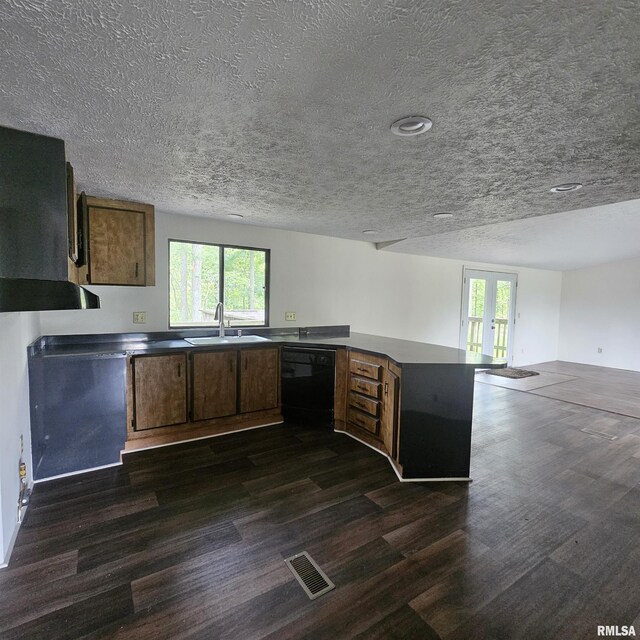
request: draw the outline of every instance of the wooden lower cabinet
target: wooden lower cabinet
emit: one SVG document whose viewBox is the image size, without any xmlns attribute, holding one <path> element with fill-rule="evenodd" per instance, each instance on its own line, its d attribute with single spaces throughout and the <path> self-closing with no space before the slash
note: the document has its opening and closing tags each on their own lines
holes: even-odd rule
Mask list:
<svg viewBox="0 0 640 640">
<path fill-rule="evenodd" d="M 237 412 L 237 350 L 223 351 L 195 352 L 191 355 L 192 363 L 192 421 L 198 421 L 232 415 Z"/>
<path fill-rule="evenodd" d="M 381 423 L 380 436 L 387 451 L 395 459 L 397 455 L 396 438 L 398 427 L 399 411 L 399 386 L 400 378 L 399 371 L 396 372 L 392 370 L 393 365 L 389 365 L 382 373 L 382 383 L 383 393 Z"/>
<path fill-rule="evenodd" d="M 240 351 L 240 413 L 246 413 L 275 408 L 279 405 L 279 348 L 266 348 L 264 349 L 249 349 Z"/>
<path fill-rule="evenodd" d="M 278 347 L 250 347 L 219 350 L 197 350 L 157 355 L 134 355 L 129 358 L 127 402 L 129 423 L 127 449 L 135 448 L 132 441 L 168 443 L 195 437 L 202 437 L 282 421 L 280 405 L 280 359 Z"/>
<path fill-rule="evenodd" d="M 133 380 L 133 428 L 138 431 L 184 423 L 187 419 L 187 361 L 185 352 L 179 354 L 148 356 L 134 356 L 131 363 Z"/>
<path fill-rule="evenodd" d="M 350 351 L 348 355 L 349 362 L 347 370 L 348 381 L 346 386 L 347 400 L 346 425 L 347 430 L 395 458 L 397 454 L 397 439 L 399 415 L 398 402 L 399 398 L 400 368 L 388 359 L 376 355 Z"/>
</svg>

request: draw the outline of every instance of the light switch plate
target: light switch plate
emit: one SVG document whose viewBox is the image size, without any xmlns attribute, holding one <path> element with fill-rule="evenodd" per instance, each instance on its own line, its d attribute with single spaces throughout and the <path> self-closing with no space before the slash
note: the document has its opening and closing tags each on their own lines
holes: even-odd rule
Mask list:
<svg viewBox="0 0 640 640">
<path fill-rule="evenodd" d="M 287 311 L 289 312 L 285 312 L 285 321 L 296 321 L 297 316 L 296 312 Z"/>
<path fill-rule="evenodd" d="M 146 312 L 144 311 L 136 311 L 138 312 L 133 312 L 133 323 L 139 324 L 143 324 L 146 323 Z"/>
</svg>

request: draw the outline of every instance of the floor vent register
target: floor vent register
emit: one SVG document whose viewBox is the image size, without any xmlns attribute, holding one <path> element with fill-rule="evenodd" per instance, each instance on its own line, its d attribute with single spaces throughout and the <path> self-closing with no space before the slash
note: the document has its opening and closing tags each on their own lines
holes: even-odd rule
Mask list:
<svg viewBox="0 0 640 640">
<path fill-rule="evenodd" d="M 314 599 L 334 589 L 335 585 L 331 581 L 310 556 L 307 552 L 302 552 L 289 558 L 285 559 L 285 563 L 291 571 L 310 599 Z"/>
</svg>

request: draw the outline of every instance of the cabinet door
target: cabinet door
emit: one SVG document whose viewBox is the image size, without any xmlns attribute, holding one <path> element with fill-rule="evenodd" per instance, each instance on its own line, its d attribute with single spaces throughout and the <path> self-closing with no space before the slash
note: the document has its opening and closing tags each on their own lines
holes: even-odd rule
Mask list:
<svg viewBox="0 0 640 640">
<path fill-rule="evenodd" d="M 141 356 L 133 358 L 134 394 L 134 426 L 135 430 L 141 430 L 183 423 L 187 422 L 187 399 L 186 354 L 182 353 L 173 355 Z"/>
<path fill-rule="evenodd" d="M 244 413 L 276 408 L 279 404 L 279 352 L 277 348 L 269 348 L 267 349 L 244 349 L 240 351 L 240 412 Z"/>
<path fill-rule="evenodd" d="M 236 375 L 237 371 L 237 351 L 218 351 L 214 352 L 192 353 L 193 379 L 193 420 L 196 421 L 232 415 L 236 413 L 237 385 Z"/>
<path fill-rule="evenodd" d="M 399 380 L 399 376 L 385 367 L 382 373 L 382 381 L 383 395 L 380 436 L 388 453 L 394 458 L 396 454 L 395 447 L 396 440 L 395 435 L 397 426 L 398 406 Z"/>
<path fill-rule="evenodd" d="M 92 284 L 145 285 L 145 216 L 144 212 L 96 207 L 89 207 L 88 215 L 89 221 L 89 279 Z"/>
</svg>

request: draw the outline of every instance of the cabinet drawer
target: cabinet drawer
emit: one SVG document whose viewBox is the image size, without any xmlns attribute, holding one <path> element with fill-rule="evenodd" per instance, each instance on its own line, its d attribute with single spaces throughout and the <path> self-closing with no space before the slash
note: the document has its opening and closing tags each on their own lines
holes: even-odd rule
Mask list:
<svg viewBox="0 0 640 640">
<path fill-rule="evenodd" d="M 350 385 L 350 390 L 367 395 L 374 398 L 379 398 L 380 396 L 381 385 L 377 382 L 351 375 L 349 383 Z"/>
<path fill-rule="evenodd" d="M 362 376 L 376 380 L 380 379 L 381 366 L 353 358 L 350 361 L 350 372 L 358 376 Z"/>
<path fill-rule="evenodd" d="M 350 407 L 349 410 L 349 421 L 353 424 L 363 429 L 364 429 L 377 436 L 379 431 L 379 420 Z"/>
<path fill-rule="evenodd" d="M 366 413 L 367 413 L 374 417 L 379 417 L 379 411 L 380 403 L 377 401 L 361 395 L 351 392 L 349 396 L 349 402 L 350 406 L 355 407 Z"/>
</svg>

